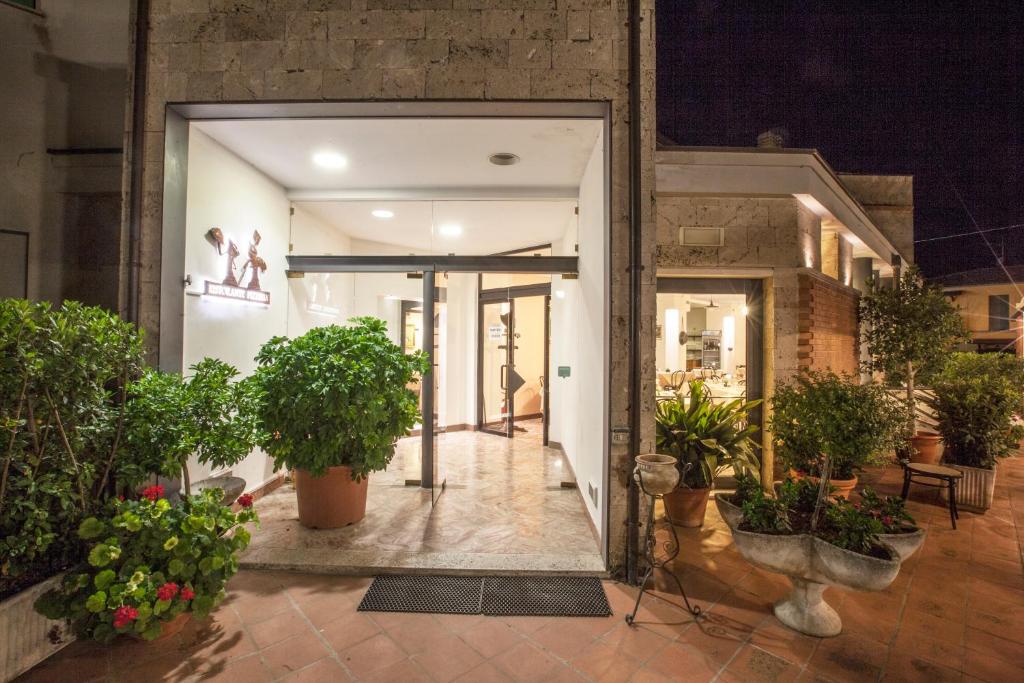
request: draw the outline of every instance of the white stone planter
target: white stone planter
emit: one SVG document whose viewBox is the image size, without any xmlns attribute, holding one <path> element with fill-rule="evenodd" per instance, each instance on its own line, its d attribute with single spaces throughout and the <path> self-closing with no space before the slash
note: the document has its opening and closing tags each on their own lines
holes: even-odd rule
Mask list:
<svg viewBox="0 0 1024 683">
<path fill-rule="evenodd" d="M 991 469 L 970 467 L 952 464 L 946 466 L 949 466 L 959 471 L 964 475 L 957 485 L 956 503 L 958 508 L 983 512 L 991 507 L 994 496 L 994 490 L 997 470 L 995 466 Z M 948 499 L 947 490 L 943 487 L 942 494 L 943 501 Z"/>
<path fill-rule="evenodd" d="M 924 541 L 926 533 L 925 529 L 917 529 L 911 533 L 889 534 L 879 534 L 878 537 L 882 543 L 890 546 L 896 551 L 899 556 L 900 562 L 904 562 L 920 548 Z"/>
<path fill-rule="evenodd" d="M 68 630 L 63 622 L 50 620 L 36 612 L 33 606 L 38 597 L 52 588 L 57 588 L 63 575 L 57 575 L 31 587 L 0 603 L 0 671 L 0 681 L 9 681 L 36 665 L 74 640 L 74 635 Z"/>
<path fill-rule="evenodd" d="M 720 493 L 716 493 L 714 496 L 716 506 L 721 516 L 731 530 L 735 530 L 739 525 L 742 519 L 742 508 L 732 503 L 730 499 L 732 495 Z"/>
<path fill-rule="evenodd" d="M 785 625 L 802 633 L 819 637 L 838 636 L 842 630 L 842 622 L 837 612 L 823 600 L 823 592 L 830 584 L 863 591 L 879 591 L 889 586 L 897 576 L 900 566 L 900 556 L 893 548 L 893 559 L 884 560 L 848 551 L 806 534 L 790 535 L 759 534 L 732 529 L 734 540 L 741 555 L 752 564 L 766 570 L 786 575 L 793 584 L 793 591 L 774 605 L 774 614 Z"/>
</svg>

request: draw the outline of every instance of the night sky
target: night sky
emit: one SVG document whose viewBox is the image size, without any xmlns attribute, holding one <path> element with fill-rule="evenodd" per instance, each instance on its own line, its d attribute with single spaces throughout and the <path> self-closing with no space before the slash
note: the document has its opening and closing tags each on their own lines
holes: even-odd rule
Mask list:
<svg viewBox="0 0 1024 683">
<path fill-rule="evenodd" d="M 920 240 L 974 231 L 970 216 L 956 199 L 955 188 L 982 229 L 1024 223 L 1024 1 L 911 2 L 882 0 L 840 2 L 720 0 L 657 0 L 658 83 L 658 131 L 682 145 L 754 146 L 758 132 L 780 125 L 789 131 L 789 147 L 817 148 L 838 172 L 908 173 L 915 175 L 915 213 L 918 262 L 928 276 L 998 265 L 996 258 L 978 235 L 924 242 Z M 1024 230 L 1024 226 L 985 234 L 1008 264 L 1024 264 Z"/>
</svg>

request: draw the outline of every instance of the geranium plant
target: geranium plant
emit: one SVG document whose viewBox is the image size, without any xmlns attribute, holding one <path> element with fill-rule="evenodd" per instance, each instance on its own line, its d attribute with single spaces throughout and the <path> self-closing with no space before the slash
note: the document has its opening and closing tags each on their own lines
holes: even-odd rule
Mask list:
<svg viewBox="0 0 1024 683">
<path fill-rule="evenodd" d="M 357 482 L 372 472 L 385 469 L 393 456 L 395 441 L 409 432 L 420 418 L 417 395 L 406 386 L 429 370 L 428 358 L 420 352 L 406 354 L 388 337 L 385 321 L 370 317 L 356 317 L 351 326 L 320 326 L 293 340 L 276 336 L 263 345 L 257 357 L 259 365 L 254 381 L 260 393 L 259 413 L 265 434 L 263 447 L 274 459 L 276 468 L 301 468 L 316 477 L 335 466 L 349 466 Z"/>
<path fill-rule="evenodd" d="M 222 601 L 227 580 L 238 570 L 237 554 L 247 546 L 250 536 L 244 524 L 258 521 L 250 499 L 241 501 L 238 513 L 221 504 L 223 493 L 220 489 L 209 489 L 196 496 L 185 497 L 173 507 L 163 496 L 162 486 L 146 488 L 138 500 L 114 500 L 104 515 L 83 519 L 76 534 L 89 545 L 86 561 L 66 574 L 60 587 L 44 594 L 36 601 L 36 609 L 48 618 L 68 620 L 78 636 L 108 642 L 121 633 L 150 639 L 160 636 L 163 624 L 186 612 L 203 618 Z"/>
</svg>

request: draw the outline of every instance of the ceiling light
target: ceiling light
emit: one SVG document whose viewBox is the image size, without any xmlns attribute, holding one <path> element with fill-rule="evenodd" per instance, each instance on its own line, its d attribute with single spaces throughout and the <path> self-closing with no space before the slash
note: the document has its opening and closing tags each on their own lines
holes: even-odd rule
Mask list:
<svg viewBox="0 0 1024 683">
<path fill-rule="evenodd" d="M 382 219 L 388 219 L 394 217 L 394 212 L 390 210 L 384 209 L 376 209 L 372 211 L 372 215 L 377 218 Z"/>
<path fill-rule="evenodd" d="M 346 168 L 348 164 L 347 158 L 341 154 L 333 151 L 320 151 L 313 154 L 312 160 L 316 165 L 328 170 L 340 170 Z"/>
<path fill-rule="evenodd" d="M 500 166 L 508 166 L 516 164 L 520 161 L 519 156 L 508 152 L 501 152 L 490 155 L 489 159 L 490 163 Z"/>
<path fill-rule="evenodd" d="M 461 235 L 463 231 L 462 225 L 451 223 L 444 224 L 439 227 L 439 232 L 442 236 L 449 237 L 457 237 Z"/>
</svg>

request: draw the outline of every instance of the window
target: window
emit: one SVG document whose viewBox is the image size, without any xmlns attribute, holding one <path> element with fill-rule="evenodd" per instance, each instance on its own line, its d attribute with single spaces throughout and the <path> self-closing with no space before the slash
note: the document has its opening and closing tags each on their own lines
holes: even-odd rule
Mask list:
<svg viewBox="0 0 1024 683">
<path fill-rule="evenodd" d="M 989 298 L 989 331 L 1003 331 L 1009 329 L 1009 318 L 1010 312 L 1009 299 L 1009 295 L 991 295 Z"/>
<path fill-rule="evenodd" d="M 1 0 L 4 2 L 34 10 L 38 8 L 38 0 Z"/>
</svg>

